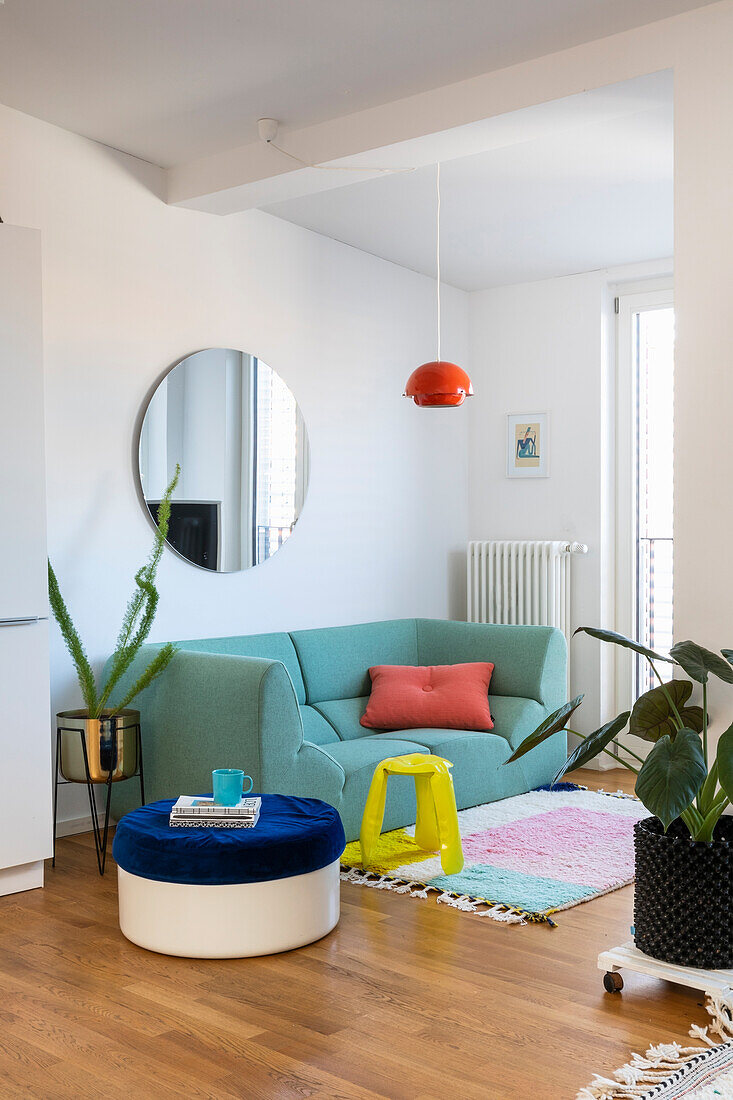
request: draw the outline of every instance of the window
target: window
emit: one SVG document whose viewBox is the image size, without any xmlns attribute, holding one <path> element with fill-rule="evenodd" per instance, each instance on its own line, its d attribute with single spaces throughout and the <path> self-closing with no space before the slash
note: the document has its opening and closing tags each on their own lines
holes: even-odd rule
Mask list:
<svg viewBox="0 0 733 1100">
<path fill-rule="evenodd" d="M 634 355 L 637 379 L 637 516 L 637 637 L 643 644 L 665 655 L 673 644 L 673 380 L 674 311 L 670 305 L 660 308 L 635 311 L 633 317 Z M 639 694 L 653 687 L 654 676 L 646 660 L 639 658 L 637 662 L 636 687 Z"/>
<path fill-rule="evenodd" d="M 667 653 L 673 642 L 673 410 L 674 314 L 671 287 L 622 295 L 618 299 L 617 481 L 617 628 L 659 653 Z M 630 656 L 617 665 L 618 704 L 625 709 L 642 693 L 654 686 L 655 678 L 645 658 Z M 660 675 L 670 678 L 670 666 L 659 664 Z"/>
<path fill-rule="evenodd" d="M 256 360 L 255 395 L 257 412 L 256 483 L 256 544 L 254 548 L 254 560 L 258 564 L 272 555 L 291 534 L 302 504 L 303 493 L 298 484 L 298 465 L 303 466 L 305 441 L 302 419 L 293 395 L 279 375 L 260 360 Z"/>
</svg>

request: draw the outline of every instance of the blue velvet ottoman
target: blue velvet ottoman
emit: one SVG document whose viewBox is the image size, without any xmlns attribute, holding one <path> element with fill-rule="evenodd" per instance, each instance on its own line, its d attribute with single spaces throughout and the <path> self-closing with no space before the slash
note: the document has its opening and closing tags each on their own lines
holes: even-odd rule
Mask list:
<svg viewBox="0 0 733 1100">
<path fill-rule="evenodd" d="M 122 934 L 141 947 L 164 954 L 202 958 L 228 958 L 267 954 L 293 949 L 320 938 L 332 930 L 339 918 L 339 864 L 345 841 L 342 822 L 335 808 L 317 799 L 263 794 L 260 818 L 254 829 L 213 827 L 171 827 L 168 820 L 173 799 L 151 803 L 124 816 L 117 826 L 112 851 L 118 866 L 119 917 Z"/>
</svg>

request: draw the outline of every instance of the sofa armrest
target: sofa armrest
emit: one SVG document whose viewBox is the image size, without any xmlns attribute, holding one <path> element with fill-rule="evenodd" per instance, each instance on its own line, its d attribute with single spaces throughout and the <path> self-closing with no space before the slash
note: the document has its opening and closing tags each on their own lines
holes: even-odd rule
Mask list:
<svg viewBox="0 0 733 1100">
<path fill-rule="evenodd" d="M 253 778 L 254 790 L 307 794 L 307 790 L 298 790 L 300 766 L 310 782 L 313 771 L 321 771 L 320 788 L 340 793 L 344 780 L 343 772 L 328 757 L 318 758 L 304 742 L 299 708 L 290 676 L 282 662 L 267 659 L 180 650 L 164 673 L 130 704 L 141 712 L 146 795 L 146 801 L 211 790 L 211 769 L 218 767 L 240 767 Z M 114 805 L 116 817 L 139 803 L 137 783 L 115 784 Z M 118 699 L 161 647 L 149 644 L 142 649 L 116 692 Z"/>
<path fill-rule="evenodd" d="M 417 619 L 418 656 L 420 664 L 443 664 L 476 661 L 492 662 L 495 666 L 489 694 L 534 699 L 550 712 L 565 702 L 567 686 L 567 647 L 564 635 L 555 627 L 486 624 L 439 620 Z"/>
<path fill-rule="evenodd" d="M 346 778 L 342 767 L 317 745 L 304 740 L 302 721 L 295 691 L 288 672 L 280 662 L 268 662 L 271 667 L 265 671 L 260 682 L 259 701 L 259 734 L 261 778 L 261 790 L 310 797 L 319 797 L 338 808 Z M 293 730 L 297 723 L 298 737 L 282 736 L 283 729 Z"/>
</svg>

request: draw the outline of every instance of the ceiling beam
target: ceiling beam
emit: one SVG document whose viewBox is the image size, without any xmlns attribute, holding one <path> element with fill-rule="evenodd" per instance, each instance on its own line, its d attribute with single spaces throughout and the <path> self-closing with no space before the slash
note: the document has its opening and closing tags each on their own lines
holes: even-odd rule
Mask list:
<svg viewBox="0 0 733 1100">
<path fill-rule="evenodd" d="M 168 203 L 218 214 L 229 214 L 375 177 L 369 167 L 413 167 L 480 151 L 495 144 L 513 143 L 511 120 L 501 123 L 500 116 L 650 73 L 650 57 L 659 56 L 659 70 L 669 66 L 670 43 L 679 33 L 679 23 L 697 15 L 692 11 L 640 28 L 417 95 L 289 133 L 284 124 L 277 142 L 308 164 L 366 166 L 364 172 L 332 172 L 303 167 L 261 141 L 170 168 L 167 172 Z M 493 122 L 497 129 L 491 134 L 486 123 Z"/>
</svg>

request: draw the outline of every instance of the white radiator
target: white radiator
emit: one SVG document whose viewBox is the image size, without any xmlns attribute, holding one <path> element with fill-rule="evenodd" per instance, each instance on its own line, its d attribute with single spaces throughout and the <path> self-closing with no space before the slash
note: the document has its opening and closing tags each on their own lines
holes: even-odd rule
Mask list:
<svg viewBox="0 0 733 1100">
<path fill-rule="evenodd" d="M 467 570 L 468 621 L 485 623 L 549 625 L 559 627 L 570 642 L 570 558 L 572 554 L 588 552 L 584 544 L 555 541 L 509 541 L 472 541 L 468 543 Z"/>
</svg>

